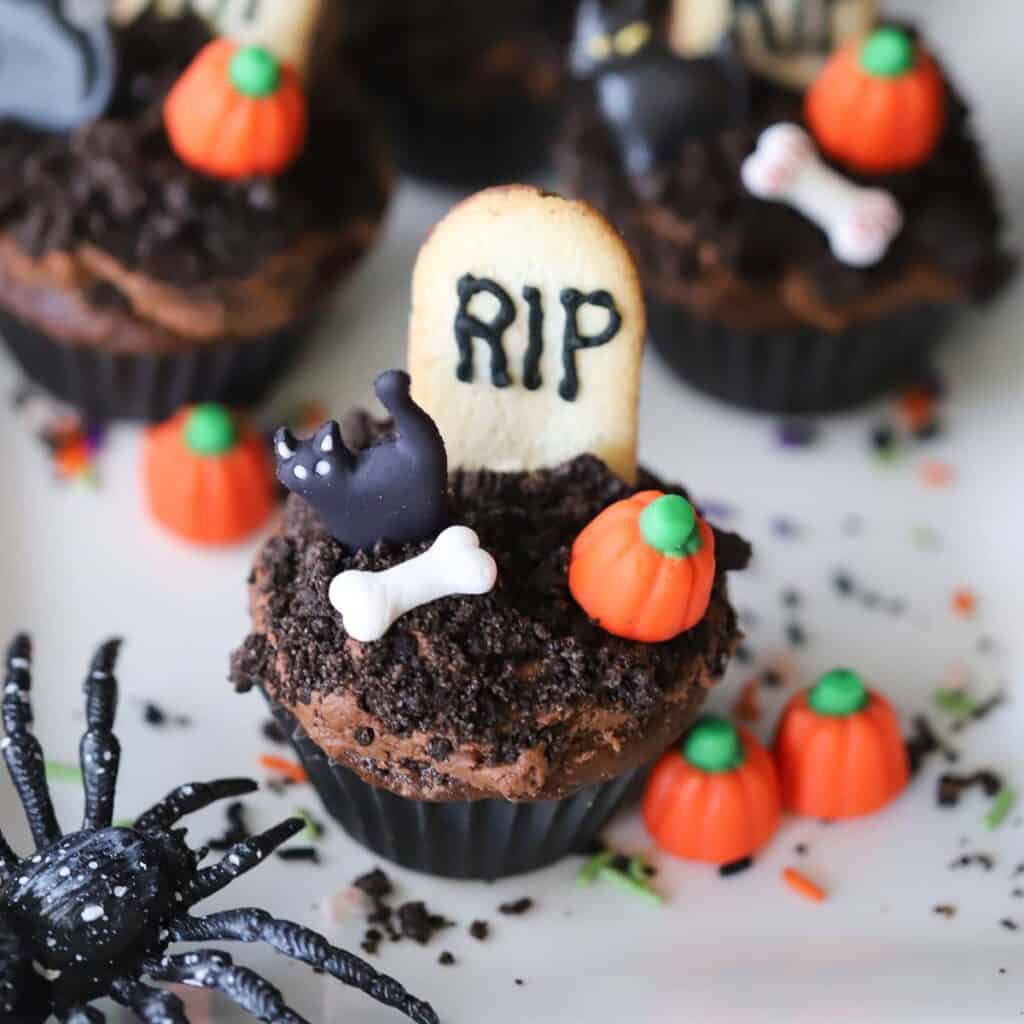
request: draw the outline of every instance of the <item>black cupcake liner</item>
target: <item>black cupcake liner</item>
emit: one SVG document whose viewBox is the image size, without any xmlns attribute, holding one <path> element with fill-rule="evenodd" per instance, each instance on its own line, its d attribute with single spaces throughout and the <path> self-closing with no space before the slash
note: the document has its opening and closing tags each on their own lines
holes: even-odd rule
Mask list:
<svg viewBox="0 0 1024 1024">
<path fill-rule="evenodd" d="M 515 181 L 522 177 L 540 173 L 550 167 L 553 142 L 559 120 L 559 103 L 535 103 L 520 95 L 504 98 L 478 111 L 468 112 L 415 96 L 390 96 L 383 101 L 383 112 L 396 161 L 403 172 L 417 179 L 468 189 Z"/>
<path fill-rule="evenodd" d="M 375 853 L 406 868 L 455 879 L 493 880 L 541 869 L 570 854 L 587 852 L 610 817 L 642 784 L 648 768 L 643 766 L 602 784 L 588 786 L 563 799 L 516 803 L 500 799 L 440 802 L 416 801 L 367 783 L 350 770 L 330 760 L 288 712 L 268 700 L 273 714 L 292 743 L 324 806 L 352 838 Z"/>
<path fill-rule="evenodd" d="M 758 411 L 789 414 L 835 412 L 857 406 L 892 390 L 917 383 L 927 376 L 931 355 L 944 338 L 955 314 L 955 307 L 940 305 L 918 305 L 837 333 L 826 333 L 810 328 L 786 332 L 741 332 L 692 315 L 680 306 L 649 297 L 647 304 L 649 337 L 652 344 L 672 370 L 691 385 L 731 404 Z"/>
<path fill-rule="evenodd" d="M 212 400 L 241 408 L 259 403 L 275 385 L 299 351 L 312 326 L 309 318 L 266 336 L 238 341 L 224 340 L 168 353 L 113 353 L 98 348 L 62 342 L 0 308 L 0 335 L 26 375 L 58 398 L 79 409 L 87 418 L 98 421 L 120 420 L 163 421 L 184 405 Z"/>
</svg>

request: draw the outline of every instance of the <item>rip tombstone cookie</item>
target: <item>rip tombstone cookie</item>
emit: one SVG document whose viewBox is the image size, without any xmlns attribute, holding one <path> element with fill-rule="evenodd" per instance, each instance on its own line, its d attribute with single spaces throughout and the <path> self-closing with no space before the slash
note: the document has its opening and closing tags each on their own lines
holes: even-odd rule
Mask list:
<svg viewBox="0 0 1024 1024">
<path fill-rule="evenodd" d="M 622 480 L 633 482 L 636 472 L 636 413 L 645 324 L 644 302 L 634 262 L 618 234 L 594 208 L 525 185 L 486 189 L 460 204 L 436 227 L 421 250 L 414 271 L 408 359 L 415 399 L 435 420 L 446 441 L 451 468 L 515 471 L 553 467 L 584 452 L 600 457 Z"/>
</svg>

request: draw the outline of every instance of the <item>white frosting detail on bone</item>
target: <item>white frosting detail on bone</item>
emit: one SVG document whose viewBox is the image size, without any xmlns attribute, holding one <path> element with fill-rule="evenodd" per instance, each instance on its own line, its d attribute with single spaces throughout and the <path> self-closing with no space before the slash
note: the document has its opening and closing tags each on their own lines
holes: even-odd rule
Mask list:
<svg viewBox="0 0 1024 1024">
<path fill-rule="evenodd" d="M 796 124 L 780 123 L 767 128 L 760 136 L 756 149 L 742 164 L 741 175 L 744 186 L 757 198 L 786 203 L 819 227 L 827 236 L 833 253 L 839 261 L 855 267 L 872 266 L 880 261 L 903 226 L 903 214 L 895 198 L 887 191 L 858 185 L 827 165 L 820 157 L 810 136 Z"/>
<path fill-rule="evenodd" d="M 491 592 L 497 578 L 497 566 L 492 556 L 480 547 L 478 535 L 466 526 L 453 526 L 444 530 L 426 552 L 401 564 L 379 572 L 349 570 L 336 576 L 330 585 L 329 596 L 332 605 L 342 616 L 347 634 L 363 643 L 381 639 L 397 619 L 418 607 L 448 596 L 467 594 L 478 595 Z"/>
</svg>

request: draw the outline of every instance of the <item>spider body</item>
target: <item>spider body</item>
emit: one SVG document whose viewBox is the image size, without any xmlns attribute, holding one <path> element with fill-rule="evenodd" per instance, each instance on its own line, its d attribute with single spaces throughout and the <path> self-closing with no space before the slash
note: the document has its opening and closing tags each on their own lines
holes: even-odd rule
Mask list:
<svg viewBox="0 0 1024 1024">
<path fill-rule="evenodd" d="M 167 954 L 170 943 L 214 940 L 259 941 L 361 990 L 421 1024 L 438 1024 L 435 1011 L 357 957 L 335 947 L 317 933 L 254 908 L 193 917 L 190 909 L 263 861 L 266 856 L 305 826 L 300 819 L 288 820 L 265 833 L 234 845 L 221 862 L 202 868 L 208 850 L 193 851 L 185 842 L 186 830 L 171 827 L 185 815 L 224 798 L 240 796 L 257 788 L 251 780 L 233 779 L 182 785 L 141 815 L 130 828 L 111 825 L 120 747 L 112 731 L 118 693 L 113 671 L 119 644 L 110 641 L 98 650 L 85 683 L 87 730 L 79 748 L 86 800 L 82 829 L 63 836 L 58 827 L 46 783 L 41 748 L 30 730 L 30 645 L 21 635 L 11 644 L 0 712 L 6 735 L 0 745 L 32 831 L 37 851 L 20 859 L 0 833 L 0 1020 L 14 1024 L 41 1024 L 52 1016 L 67 1024 L 102 1024 L 104 1017 L 90 1002 L 107 996 L 135 1011 L 148 1024 L 188 1024 L 182 1003 L 172 994 L 143 984 L 142 977 L 217 989 L 261 1021 L 305 1024 L 273 986 L 220 951 L 205 949 L 178 956 Z"/>
</svg>

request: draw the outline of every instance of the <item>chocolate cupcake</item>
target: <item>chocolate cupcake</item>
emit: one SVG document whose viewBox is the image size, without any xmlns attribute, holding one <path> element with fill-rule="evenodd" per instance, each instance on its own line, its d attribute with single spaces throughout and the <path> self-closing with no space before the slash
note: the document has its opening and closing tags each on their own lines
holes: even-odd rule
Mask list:
<svg viewBox="0 0 1024 1024">
<path fill-rule="evenodd" d="M 327 807 L 353 837 L 383 856 L 420 870 L 455 877 L 494 878 L 535 869 L 588 845 L 649 766 L 693 721 L 739 638 L 725 575 L 746 566 L 751 549 L 739 536 L 710 530 L 679 489 L 634 466 L 635 388 L 644 333 L 642 297 L 621 242 L 593 210 L 532 189 L 492 189 L 462 204 L 432 233 L 416 267 L 410 352 L 413 379 L 394 371 L 379 378 L 376 392 L 394 420 L 378 421 L 362 411 L 302 442 L 284 430 L 275 438 L 279 479 L 292 491 L 277 531 L 257 556 L 249 590 L 254 630 L 233 658 L 231 676 L 238 690 L 261 687 Z M 466 329 L 488 337 L 512 368 L 519 324 L 539 345 L 531 375 L 496 386 L 489 373 L 458 376 Z M 553 283 L 583 344 L 576 349 L 575 390 L 566 389 L 566 352 L 540 322 Z M 508 245 L 481 282 L 500 306 L 497 319 L 484 319 L 466 289 L 477 255 L 496 229 Z M 606 312 L 609 326 L 595 334 L 587 304 Z M 610 286 L 584 292 L 576 308 L 568 300 L 575 284 Z M 494 428 L 507 416 L 520 425 L 514 435 Z M 440 432 L 437 424 L 463 423 L 461 435 Z M 435 304 L 448 307 L 451 317 L 434 317 Z M 628 396 L 616 406 L 604 389 Z"/>
<path fill-rule="evenodd" d="M 572 3 L 567 0 L 500 0 L 485 4 L 462 0 L 407 0 L 385 3 L 363 0 L 346 6 L 347 41 L 342 60 L 359 71 L 369 90 L 380 102 L 400 167 L 416 177 L 456 186 L 480 186 L 518 178 L 546 167 L 557 127 L 563 76 L 563 56 L 571 28 Z"/>
<path fill-rule="evenodd" d="M 648 301 L 651 340 L 668 365 L 694 386 L 737 405 L 765 411 L 812 412 L 840 410 L 920 379 L 958 309 L 997 294 L 1013 266 L 1000 241 L 1003 224 L 964 102 L 912 32 L 892 26 L 869 31 L 873 5 L 856 0 L 799 7 L 814 31 L 799 22 L 777 23 L 779 5 L 745 4 L 720 39 L 689 19 L 723 4 L 679 3 L 668 29 L 677 49 L 670 48 L 664 22 L 651 19 L 643 48 L 583 67 L 559 147 L 565 187 L 603 209 L 626 237 L 636 256 Z M 587 3 L 580 17 L 577 49 L 591 50 L 605 20 L 603 3 Z M 612 85 L 632 90 L 631 115 L 622 119 L 610 104 Z"/>
<path fill-rule="evenodd" d="M 95 418 L 163 419 L 186 403 L 214 400 L 242 406 L 259 400 L 296 354 L 332 289 L 368 247 L 385 208 L 389 182 L 363 103 L 335 60 L 310 59 L 302 86 L 297 69 L 264 47 L 213 41 L 212 28 L 190 12 L 166 19 L 148 9 L 111 29 L 95 24 L 92 37 L 72 36 L 86 61 L 108 61 L 110 94 L 66 118 L 59 131 L 43 130 L 42 122 L 52 111 L 19 110 L 9 103 L 0 130 L 0 331 L 27 375 Z M 55 38 L 68 27 L 56 21 L 46 30 Z M 195 93 L 218 99 L 196 107 Z"/>
</svg>

